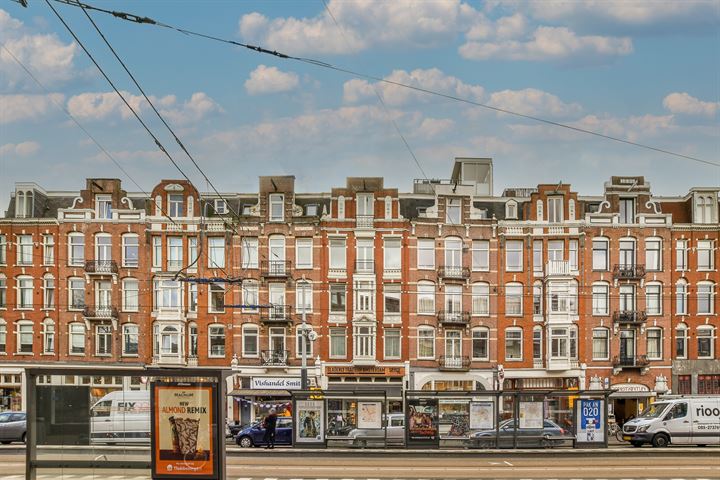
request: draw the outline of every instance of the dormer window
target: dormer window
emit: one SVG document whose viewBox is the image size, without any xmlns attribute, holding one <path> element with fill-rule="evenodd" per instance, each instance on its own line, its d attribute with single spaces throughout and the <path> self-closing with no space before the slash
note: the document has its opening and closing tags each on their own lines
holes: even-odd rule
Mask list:
<svg viewBox="0 0 720 480">
<path fill-rule="evenodd" d="M 168 194 L 168 199 L 169 213 L 170 217 L 184 217 L 184 199 L 182 194 Z"/>
<path fill-rule="evenodd" d="M 514 201 L 508 201 L 505 206 L 506 210 L 505 214 L 507 219 L 517 219 L 518 216 L 517 211 L 517 203 Z"/>
<path fill-rule="evenodd" d="M 708 224 L 713 223 L 714 215 L 713 207 L 714 199 L 712 195 L 701 195 L 696 197 L 696 214 L 695 223 Z"/>
<path fill-rule="evenodd" d="M 620 198 L 619 203 L 619 213 L 620 215 L 619 222 L 623 224 L 631 224 L 635 223 L 635 200 L 632 198 Z"/>
<path fill-rule="evenodd" d="M 246 204 L 242 206 L 242 215 L 252 215 L 252 205 L 248 204 Z"/>
<path fill-rule="evenodd" d="M 32 217 L 34 209 L 34 196 L 32 191 L 17 191 L 16 196 L 15 212 L 17 218 L 25 218 Z"/>
<path fill-rule="evenodd" d="M 284 195 L 280 194 L 269 194 L 269 221 L 278 221 L 280 222 L 284 220 Z"/>
<path fill-rule="evenodd" d="M 548 200 L 548 221 L 552 223 L 560 223 L 564 220 L 563 211 L 563 197 L 549 197 Z"/>
<path fill-rule="evenodd" d="M 95 195 L 95 203 L 96 219 L 112 219 L 112 202 L 111 195 Z"/>
<path fill-rule="evenodd" d="M 305 212 L 307 216 L 317 216 L 318 214 L 318 205 L 316 204 L 310 204 L 306 206 L 306 212 Z"/>
<path fill-rule="evenodd" d="M 218 214 L 222 215 L 227 213 L 227 205 L 224 199 L 216 199 L 215 198 L 213 207 L 215 212 Z"/>
</svg>

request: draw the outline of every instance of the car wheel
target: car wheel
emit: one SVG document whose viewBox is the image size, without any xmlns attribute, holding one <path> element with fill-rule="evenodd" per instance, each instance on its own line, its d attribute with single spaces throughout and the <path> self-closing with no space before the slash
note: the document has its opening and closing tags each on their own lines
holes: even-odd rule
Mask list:
<svg viewBox="0 0 720 480">
<path fill-rule="evenodd" d="M 367 446 L 367 441 L 365 440 L 356 440 L 354 444 L 360 448 L 366 448 Z"/>
<path fill-rule="evenodd" d="M 252 446 L 253 446 L 253 442 L 251 438 L 248 436 L 242 436 L 237 440 L 237 444 L 241 447 L 244 448 L 248 448 Z"/>
<path fill-rule="evenodd" d="M 488 440 L 482 440 L 477 443 L 478 448 L 483 449 L 488 449 L 492 448 L 492 442 Z"/>
<path fill-rule="evenodd" d="M 653 437 L 652 443 L 653 447 L 659 448 L 666 447 L 669 445 L 670 441 L 669 437 L 667 435 L 663 434 L 658 434 Z"/>
<path fill-rule="evenodd" d="M 706 447 L 706 445 L 704 444 L 700 444 L 696 446 L 700 447 Z"/>
<path fill-rule="evenodd" d="M 632 446 L 638 448 L 642 447 L 643 443 L 641 442 L 634 441 L 630 443 Z"/>
<path fill-rule="evenodd" d="M 540 444 L 541 448 L 552 448 L 553 446 L 553 445 L 552 441 L 547 438 L 542 438 Z"/>
<path fill-rule="evenodd" d="M 1 441 L 0 443 L 4 445 L 10 444 L 12 442 L 10 441 Z"/>
<path fill-rule="evenodd" d="M 26 442 L 26 433 L 23 433 L 20 440 L 24 445 Z"/>
</svg>

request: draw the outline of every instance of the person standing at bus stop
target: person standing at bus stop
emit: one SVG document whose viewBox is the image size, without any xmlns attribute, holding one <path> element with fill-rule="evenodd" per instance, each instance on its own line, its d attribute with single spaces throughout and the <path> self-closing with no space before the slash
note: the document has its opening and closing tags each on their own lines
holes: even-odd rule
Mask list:
<svg viewBox="0 0 720 480">
<path fill-rule="evenodd" d="M 274 448 L 277 419 L 276 410 L 273 408 L 271 408 L 268 415 L 265 418 L 263 422 L 263 426 L 265 430 L 263 441 L 265 444 L 265 448 Z"/>
</svg>

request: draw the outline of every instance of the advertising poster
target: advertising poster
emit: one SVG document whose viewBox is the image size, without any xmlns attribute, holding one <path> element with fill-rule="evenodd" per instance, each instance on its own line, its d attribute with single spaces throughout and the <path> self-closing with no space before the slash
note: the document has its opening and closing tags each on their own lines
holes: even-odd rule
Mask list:
<svg viewBox="0 0 720 480">
<path fill-rule="evenodd" d="M 373 429 L 378 429 L 382 428 L 382 406 L 381 402 L 358 402 L 358 428 Z"/>
<path fill-rule="evenodd" d="M 494 422 L 495 414 L 494 403 L 490 401 L 486 401 L 482 402 L 470 402 L 470 429 L 475 430 L 488 430 L 496 428 Z"/>
<path fill-rule="evenodd" d="M 543 429 L 543 402 L 519 402 L 519 429 Z"/>
<path fill-rule="evenodd" d="M 152 383 L 152 438 L 153 460 L 153 478 L 181 478 L 185 477 L 216 478 L 213 427 L 215 421 L 214 402 L 214 384 L 162 384 Z"/>
<path fill-rule="evenodd" d="M 469 404 L 468 400 L 452 400 L 447 399 L 439 401 L 439 416 L 440 432 L 441 438 L 464 438 L 468 436 L 469 430 Z"/>
<path fill-rule="evenodd" d="M 408 437 L 410 441 L 417 443 L 435 443 L 439 440 L 438 431 L 438 403 L 437 399 L 408 399 Z"/>
<path fill-rule="evenodd" d="M 604 423 L 603 418 L 604 416 L 603 401 L 599 399 L 581 399 L 577 401 L 577 418 L 576 441 L 579 443 L 599 443 L 605 441 L 604 434 Z"/>
<path fill-rule="evenodd" d="M 297 429 L 296 442 L 303 443 L 315 443 L 324 441 L 323 422 L 323 417 L 324 405 L 322 400 L 300 400 L 296 402 L 296 413 Z"/>
</svg>

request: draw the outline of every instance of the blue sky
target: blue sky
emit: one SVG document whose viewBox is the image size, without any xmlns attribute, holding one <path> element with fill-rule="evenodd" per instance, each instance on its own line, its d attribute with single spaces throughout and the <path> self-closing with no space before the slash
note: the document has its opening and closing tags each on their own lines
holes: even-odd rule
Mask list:
<svg viewBox="0 0 720 480">
<path fill-rule="evenodd" d="M 102 2 L 102 8 L 128 11 L 177 26 L 340 65 L 353 70 L 720 163 L 720 4 L 716 1 L 659 2 L 624 1 L 546 2 L 376 1 L 327 1 L 336 25 L 320 0 L 313 2 Z M 371 82 L 326 69 L 277 58 L 155 27 L 126 22 L 95 12 L 92 16 L 220 191 L 256 191 L 258 175 L 295 174 L 299 191 L 325 191 L 344 184 L 346 175 L 384 176 L 387 184 L 408 192 L 421 173 L 393 126 L 394 120 L 429 177 L 448 178 L 454 156 L 494 157 L 496 195 L 505 187 L 564 181 L 584 194 L 599 194 L 610 175 L 646 175 L 658 195 L 684 194 L 692 186 L 720 186 L 720 168 L 624 145 L 388 85 Z M 67 108 L 147 191 L 160 179 L 179 177 L 42 0 L 29 0 L 29 9 L 9 1 L 0 5 L 0 142 L 0 203 L 5 206 L 14 181 L 35 181 L 49 189 L 80 189 L 86 176 L 121 177 L 127 190 L 138 190 L 65 115 L 59 106 Z M 53 3 L 201 190 L 210 190 L 186 157 L 180 153 L 79 9 Z M 48 89 L 40 89 L 17 65 L 7 51 L 19 58 Z M 375 92 L 381 95 L 387 107 L 383 109 Z"/>
</svg>

